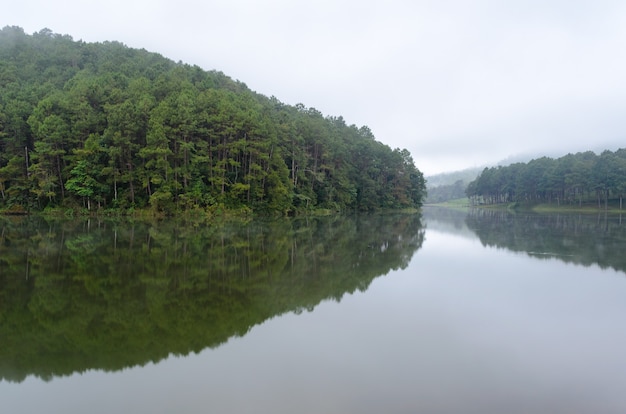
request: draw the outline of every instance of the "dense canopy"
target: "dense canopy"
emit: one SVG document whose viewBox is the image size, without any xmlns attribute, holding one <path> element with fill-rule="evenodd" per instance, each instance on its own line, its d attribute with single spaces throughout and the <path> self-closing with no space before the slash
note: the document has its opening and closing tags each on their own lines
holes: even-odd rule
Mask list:
<svg viewBox="0 0 626 414">
<path fill-rule="evenodd" d="M 247 209 L 257 212 L 288 213 L 312 209 L 355 210 L 414 207 L 421 205 L 425 189 L 424 179 L 407 150 L 393 149 L 376 140 L 369 128 L 346 124 L 342 117 L 330 117 L 303 105 L 290 106 L 252 91 L 222 73 L 171 61 L 157 54 L 129 48 L 117 42 L 87 43 L 45 29 L 30 36 L 19 27 L 6 27 L 0 31 L 0 210 L 19 212 L 58 207 L 94 209 L 122 209 L 147 208 L 166 213 L 195 209 Z"/>
<path fill-rule="evenodd" d="M 566 155 L 557 159 L 545 157 L 532 160 L 527 163 L 517 163 L 504 167 L 485 168 L 481 174 L 467 186 L 467 195 L 476 202 L 493 203 L 523 202 L 534 203 L 579 204 L 590 202 L 597 202 L 600 207 L 606 207 L 612 198 L 622 208 L 622 200 L 626 190 L 626 149 L 620 149 L 614 152 L 607 150 L 598 155 L 591 151 Z"/>
</svg>

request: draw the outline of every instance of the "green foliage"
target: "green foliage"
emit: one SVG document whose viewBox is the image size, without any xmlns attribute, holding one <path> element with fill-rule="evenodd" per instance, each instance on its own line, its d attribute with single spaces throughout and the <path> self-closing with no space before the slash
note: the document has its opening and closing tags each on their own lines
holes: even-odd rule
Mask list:
<svg viewBox="0 0 626 414">
<path fill-rule="evenodd" d="M 553 203 L 559 205 L 580 205 L 596 201 L 598 206 L 607 209 L 610 197 L 619 201 L 620 210 L 623 205 L 622 200 L 626 192 L 626 148 L 612 152 L 607 150 L 598 155 L 592 152 L 571 154 L 555 159 L 545 157 L 532 160 L 527 163 L 518 163 L 505 167 L 487 168 L 473 181 L 468 185 L 467 194 L 475 203 L 485 203 L 489 204 L 519 202 L 524 203 Z"/>
<path fill-rule="evenodd" d="M 376 140 L 368 127 L 347 126 L 342 117 L 325 117 L 318 111 L 303 105 L 289 106 L 251 91 L 243 84 L 232 80 L 221 73 L 175 63 L 161 56 L 113 42 L 90 44 L 44 30 L 29 36 L 17 27 L 5 27 L 0 34 L 0 209 L 18 205 L 38 210 L 81 204 L 86 208 L 119 209 L 146 207 L 168 215 L 182 210 L 211 209 L 218 205 L 231 209 L 247 208 L 257 212 L 286 214 L 315 209 L 346 210 L 417 207 L 421 205 L 425 189 L 424 179 L 407 150 L 392 149 Z"/>
</svg>

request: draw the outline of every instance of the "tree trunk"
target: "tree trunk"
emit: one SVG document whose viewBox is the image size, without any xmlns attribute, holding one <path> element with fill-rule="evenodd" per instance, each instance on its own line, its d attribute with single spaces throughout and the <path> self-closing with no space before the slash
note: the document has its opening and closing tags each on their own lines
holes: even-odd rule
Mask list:
<svg viewBox="0 0 626 414">
<path fill-rule="evenodd" d="M 64 199 L 64 185 L 62 177 L 61 168 L 61 163 L 60 156 L 58 155 L 56 156 L 57 164 L 57 169 L 59 180 L 59 185 L 61 189 L 61 199 Z"/>
<path fill-rule="evenodd" d="M 597 193 L 598 207 L 598 209 L 601 209 L 601 203 L 600 192 L 598 189 Z"/>
<path fill-rule="evenodd" d="M 117 200 L 118 196 L 117 187 L 117 174 L 118 173 L 114 172 L 114 200 L 118 201 Z"/>
<path fill-rule="evenodd" d="M 132 158 L 127 164 L 128 169 L 130 177 L 129 183 L 129 187 L 131 199 L 131 203 L 135 204 L 135 194 L 133 182 L 133 177 Z"/>
</svg>

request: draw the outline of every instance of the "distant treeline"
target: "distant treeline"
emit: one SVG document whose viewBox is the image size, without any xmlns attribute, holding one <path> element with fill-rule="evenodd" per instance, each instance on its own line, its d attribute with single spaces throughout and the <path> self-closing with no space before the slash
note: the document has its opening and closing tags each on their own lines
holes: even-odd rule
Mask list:
<svg viewBox="0 0 626 414">
<path fill-rule="evenodd" d="M 414 207 L 421 205 L 425 189 L 424 179 L 407 150 L 393 149 L 377 141 L 369 129 L 346 124 L 342 117 L 325 117 L 319 111 L 301 105 L 291 106 L 251 91 L 243 83 L 234 81 L 222 73 L 171 61 L 157 54 L 129 48 L 117 42 L 87 43 L 45 29 L 30 36 L 19 27 L 5 27 L 0 32 L 0 210 L 19 212 L 58 207 L 94 209 L 98 208 L 115 209 L 147 208 L 166 213 L 195 209 L 248 209 L 253 211 L 287 213 L 310 209 L 355 210 Z"/>
<path fill-rule="evenodd" d="M 610 199 L 618 200 L 621 209 L 622 199 L 626 191 L 626 149 L 620 149 L 614 152 L 607 150 L 598 155 L 591 151 L 567 155 L 557 159 L 544 157 L 525 163 L 517 163 L 504 167 L 485 168 L 479 176 L 467 186 L 467 195 L 476 203 L 485 203 L 489 204 L 518 202 L 568 204 L 579 204 L 597 202 L 599 207 L 606 207 Z"/>
<path fill-rule="evenodd" d="M 429 188 L 425 202 L 428 203 L 439 203 L 451 200 L 453 200 L 465 197 L 466 193 L 467 184 L 462 180 L 458 180 L 453 184 L 438 185 L 437 187 Z"/>
<path fill-rule="evenodd" d="M 428 204 L 445 202 L 451 200 L 466 198 L 466 192 L 467 184 L 476 178 L 482 170 L 481 168 L 469 168 L 463 170 L 446 173 L 442 173 L 435 175 L 426 177 L 427 196 L 424 202 Z"/>
</svg>

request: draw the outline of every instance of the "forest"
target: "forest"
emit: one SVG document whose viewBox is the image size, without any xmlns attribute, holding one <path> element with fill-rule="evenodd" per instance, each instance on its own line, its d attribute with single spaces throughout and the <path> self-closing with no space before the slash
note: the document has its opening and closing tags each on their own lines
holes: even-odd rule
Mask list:
<svg viewBox="0 0 626 414">
<path fill-rule="evenodd" d="M 0 32 L 0 212 L 18 214 L 53 209 L 128 212 L 140 209 L 168 215 L 183 211 L 210 211 L 235 210 L 269 214 L 290 214 L 323 209 L 333 211 L 419 208 L 425 195 L 425 181 L 407 149 L 393 149 L 377 140 L 367 126 L 348 125 L 342 116 L 327 116 L 302 104 L 292 106 L 250 90 L 243 82 L 235 81 L 219 71 L 210 71 L 116 42 L 88 43 L 44 29 L 29 36 L 19 27 L 4 27 Z"/>
<path fill-rule="evenodd" d="M 474 204 L 524 203 L 531 204 L 546 203 L 560 205 L 574 205 L 593 204 L 606 209 L 611 204 L 623 209 L 623 197 L 626 193 L 626 149 L 619 149 L 615 151 L 605 150 L 599 155 L 590 151 L 566 155 L 556 159 L 545 157 L 534 159 L 526 163 L 515 163 L 508 166 L 485 168 L 479 176 L 467 186 L 466 194 Z"/>
</svg>

